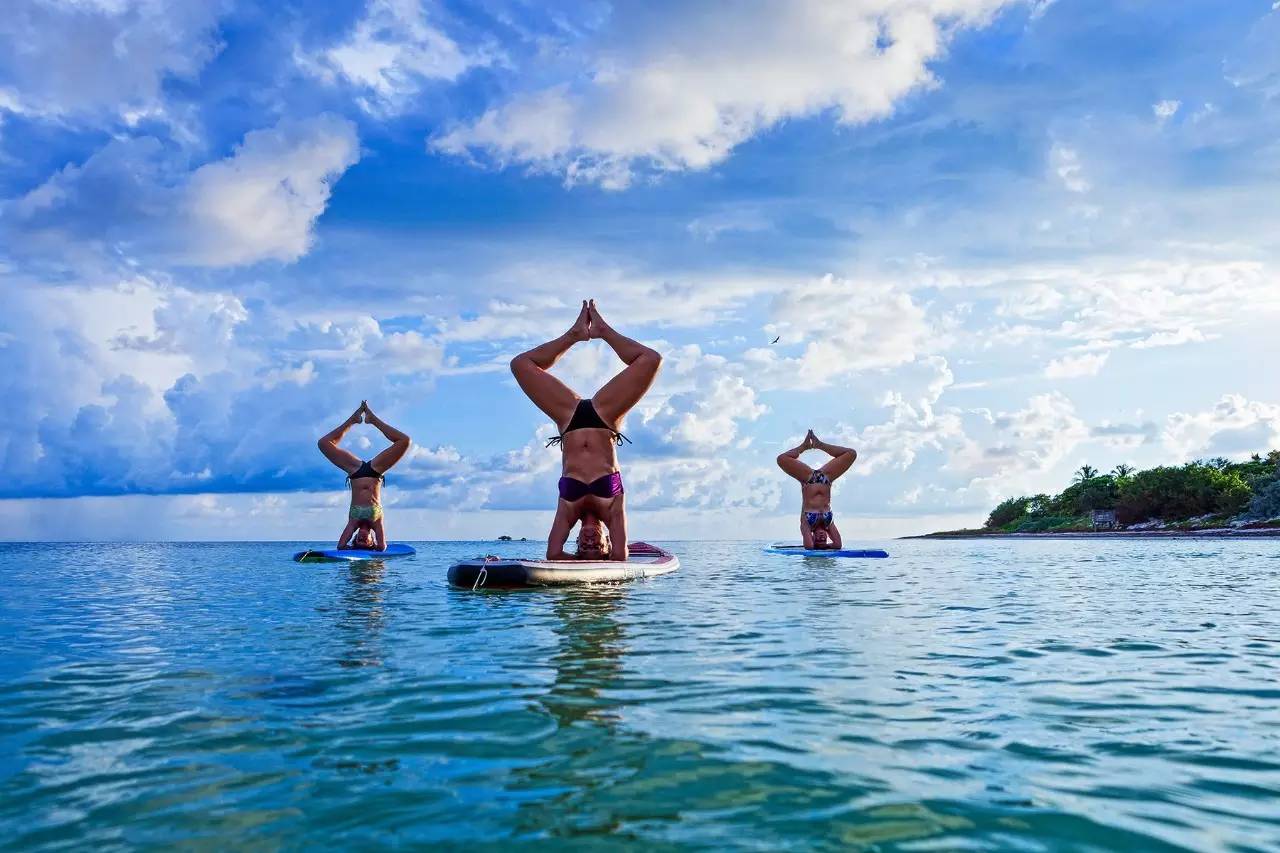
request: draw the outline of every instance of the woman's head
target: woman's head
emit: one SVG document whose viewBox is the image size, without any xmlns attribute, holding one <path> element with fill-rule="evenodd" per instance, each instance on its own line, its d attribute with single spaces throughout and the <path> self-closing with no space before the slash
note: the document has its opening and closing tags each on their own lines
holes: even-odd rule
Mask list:
<svg viewBox="0 0 1280 853">
<path fill-rule="evenodd" d="M 352 545 L 357 548 L 368 549 L 375 547 L 375 542 L 371 525 L 366 522 L 362 522 L 356 530 L 352 541 Z"/>
<path fill-rule="evenodd" d="M 819 526 L 814 528 L 812 532 L 813 538 L 814 546 L 818 548 L 826 548 L 829 542 L 828 530 L 823 526 Z"/>
<path fill-rule="evenodd" d="M 583 517 L 578 531 L 576 556 L 581 559 L 603 560 L 610 556 L 611 546 L 607 528 L 601 520 L 593 516 L 588 515 Z"/>
</svg>

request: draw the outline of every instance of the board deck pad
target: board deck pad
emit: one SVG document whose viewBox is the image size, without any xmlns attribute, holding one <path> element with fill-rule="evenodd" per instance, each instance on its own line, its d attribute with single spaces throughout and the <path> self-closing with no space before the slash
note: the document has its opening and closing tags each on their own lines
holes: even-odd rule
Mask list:
<svg viewBox="0 0 1280 853">
<path fill-rule="evenodd" d="M 765 553 L 819 557 L 866 558 L 886 558 L 890 556 L 886 551 L 878 549 L 806 549 L 802 546 L 782 543 L 776 543 L 764 549 Z"/>
<path fill-rule="evenodd" d="M 411 556 L 417 552 L 413 547 L 400 543 L 389 543 L 385 551 L 378 551 L 359 549 L 310 549 L 294 553 L 293 560 L 297 562 L 352 562 Z"/>
<path fill-rule="evenodd" d="M 448 580 L 454 586 L 472 589 L 515 588 L 572 584 L 617 582 L 648 577 L 675 571 L 679 566 L 679 559 L 669 552 L 643 542 L 630 543 L 628 561 L 588 561 L 482 557 L 455 563 L 448 571 Z"/>
</svg>

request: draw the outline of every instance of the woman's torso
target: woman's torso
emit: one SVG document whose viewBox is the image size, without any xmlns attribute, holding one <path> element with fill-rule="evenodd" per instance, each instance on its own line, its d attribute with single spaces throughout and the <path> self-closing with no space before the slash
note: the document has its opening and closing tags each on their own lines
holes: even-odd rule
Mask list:
<svg viewBox="0 0 1280 853">
<path fill-rule="evenodd" d="M 802 488 L 802 511 L 816 511 L 825 512 L 830 510 L 831 502 L 831 483 L 803 483 Z"/>
<path fill-rule="evenodd" d="M 380 492 L 382 483 L 380 479 L 372 477 L 363 477 L 350 480 L 351 496 L 352 505 L 368 506 L 376 504 L 380 505 Z"/>
<path fill-rule="evenodd" d="M 573 419 L 568 422 L 556 425 L 560 428 L 562 457 L 562 476 L 574 478 L 588 484 L 601 477 L 619 470 L 615 437 L 617 424 L 606 424 L 606 428 L 596 427 L 582 427 L 566 431 Z M 593 406 L 585 410 L 593 414 Z M 576 411 L 574 417 L 579 417 Z"/>
</svg>

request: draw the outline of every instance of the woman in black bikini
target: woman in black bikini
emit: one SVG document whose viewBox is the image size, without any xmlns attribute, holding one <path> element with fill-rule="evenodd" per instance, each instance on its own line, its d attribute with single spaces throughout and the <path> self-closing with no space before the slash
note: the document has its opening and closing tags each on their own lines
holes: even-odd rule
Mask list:
<svg viewBox="0 0 1280 853">
<path fill-rule="evenodd" d="M 618 429 L 621 421 L 651 387 L 663 359 L 657 352 L 615 331 L 600 317 L 593 300 L 584 302 L 576 322 L 566 333 L 514 358 L 510 365 L 517 382 L 536 406 L 551 418 L 561 433 L 547 443 L 561 445 L 562 469 L 556 513 L 548 541 L 547 559 L 627 560 L 628 546 L 623 486 L 615 448 L 626 439 Z M 573 344 L 590 339 L 602 339 L 627 366 L 589 398 L 585 400 L 547 371 Z M 566 554 L 563 547 L 574 524 L 581 522 L 575 555 Z"/>
<path fill-rule="evenodd" d="M 410 436 L 385 423 L 370 410 L 365 400 L 345 422 L 318 440 L 318 447 L 326 458 L 346 473 L 351 490 L 351 500 L 348 523 L 341 534 L 338 544 L 339 549 L 361 549 L 386 551 L 386 544 L 381 497 L 381 489 L 386 472 L 404 456 L 411 444 Z M 392 444 L 369 461 L 363 461 L 339 445 L 346 432 L 354 425 L 361 422 L 368 423 L 378 429 Z"/>
<path fill-rule="evenodd" d="M 839 549 L 843 546 L 841 536 L 833 520 L 831 508 L 831 487 L 833 482 L 849 470 L 857 456 L 856 451 L 850 448 L 829 444 L 820 440 L 810 429 L 803 442 L 798 446 L 779 455 L 776 460 L 780 468 L 802 484 L 801 533 L 805 549 Z M 819 469 L 813 469 L 798 459 L 801 453 L 814 448 L 828 454 L 833 458 Z"/>
</svg>

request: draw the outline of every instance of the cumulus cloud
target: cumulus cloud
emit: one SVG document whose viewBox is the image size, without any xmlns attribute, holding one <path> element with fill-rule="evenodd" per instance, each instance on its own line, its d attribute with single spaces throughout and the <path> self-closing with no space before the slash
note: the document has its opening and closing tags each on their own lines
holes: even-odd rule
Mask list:
<svg viewBox="0 0 1280 853">
<path fill-rule="evenodd" d="M 432 80 L 454 81 L 472 67 L 487 63 L 489 56 L 466 51 L 430 20 L 420 0 L 370 0 L 363 15 L 342 41 L 315 52 L 297 51 L 294 59 L 304 70 L 331 84 L 344 84 L 356 89 L 358 103 L 366 111 L 379 114 L 398 112 L 406 108 L 425 83 Z"/>
<path fill-rule="evenodd" d="M 0 97 L 0 104 L 12 111 L 42 116 L 94 119 L 107 116 L 133 123 L 139 117 L 164 113 L 163 93 L 166 80 L 193 80 L 221 48 L 216 26 L 225 4 L 200 0 L 83 0 L 55 3 L 42 0 L 11 0 L 0 18 L 0 77 L 11 85 L 9 98 Z"/>
<path fill-rule="evenodd" d="M 1214 338 L 1217 330 L 1239 323 L 1241 306 L 1247 306 L 1254 317 L 1280 312 L 1280 276 L 1271 265 L 1254 260 L 1143 260 L 1082 263 L 1068 266 L 1018 266 L 969 275 L 966 285 L 979 291 L 992 290 L 1001 300 L 1000 315 L 1018 318 L 1018 324 L 993 327 L 989 338 L 993 343 L 1022 344 L 1029 340 L 1069 343 L 1094 350 L 1124 346 L 1141 349 L 1197 343 Z"/>
<path fill-rule="evenodd" d="M 586 65 L 567 82 L 521 91 L 479 117 L 440 134 L 431 143 L 436 150 L 459 155 L 486 154 L 500 164 L 515 163 L 562 174 L 567 184 L 594 183 L 613 190 L 629 186 L 638 167 L 662 170 L 704 169 L 724 159 L 737 145 L 784 120 L 830 112 L 841 124 L 863 123 L 889 115 L 900 100 L 915 89 L 936 84 L 928 63 L 940 57 L 956 29 L 981 25 L 1008 2 L 1004 0 L 918 0 L 905 4 L 888 4 L 874 0 L 834 3 L 823 0 L 775 1 L 755 5 L 748 15 L 711 3 L 683 4 L 667 15 L 646 14 L 645 6 L 616 8 L 610 36 L 580 48 L 587 53 Z"/>
<path fill-rule="evenodd" d="M 1077 151 L 1073 148 L 1056 142 L 1050 150 L 1050 162 L 1051 168 L 1066 189 L 1074 193 L 1087 193 L 1091 187 L 1090 182 L 1085 178 L 1084 168 Z"/>
<path fill-rule="evenodd" d="M 1043 485 L 1043 477 L 1090 435 L 1087 426 L 1076 414 L 1073 403 L 1061 393 L 1034 395 L 1023 409 L 983 415 L 988 429 L 981 441 L 970 440 L 964 449 L 951 457 L 945 467 L 972 477 L 965 491 L 983 494 L 990 498 Z"/>
<path fill-rule="evenodd" d="M 738 376 L 719 375 L 710 380 L 708 387 L 670 396 L 657 411 L 644 420 L 644 428 L 656 434 L 671 451 L 693 455 L 723 453 L 740 448 L 750 441 L 739 436 L 740 422 L 757 420 L 768 408 L 757 402 L 755 391 Z"/>
<path fill-rule="evenodd" d="M 1239 394 L 1226 394 L 1209 410 L 1197 412 L 1179 412 L 1169 415 L 1162 433 L 1163 444 L 1180 459 L 1187 459 L 1197 456 L 1222 456 L 1236 458 L 1280 447 L 1280 405 L 1250 400 Z"/>
<path fill-rule="evenodd" d="M 0 391 L 11 404 L 0 413 L 0 456 L 9 466 L 5 494 L 33 496 L 162 492 L 293 490 L 329 482 L 336 474 L 301 436 L 318 436 L 334 425 L 327 422 L 362 397 L 387 401 L 391 418 L 396 400 L 428 393 L 443 364 L 443 345 L 418 332 L 389 330 L 371 316 L 337 322 L 285 316 L 264 305 L 249 306 L 231 294 L 193 291 L 164 281 L 138 278 L 107 287 L 76 285 L 50 289 L 11 279 L 4 282 L 10 298 L 0 324 L 0 358 L 13 368 L 0 373 Z M 399 474 L 412 483 L 435 482 L 448 452 L 412 455 Z"/>
<path fill-rule="evenodd" d="M 927 321 L 925 309 L 915 302 L 908 290 L 890 281 L 843 279 L 830 275 L 791 287 L 773 297 L 766 335 L 781 337 L 778 346 L 750 348 L 741 357 L 758 382 L 767 387 L 820 388 L 840 377 L 871 370 L 895 367 L 912 362 L 916 356 L 942 347 L 942 335 Z M 795 347 L 803 347 L 798 355 L 779 354 Z"/>
<path fill-rule="evenodd" d="M 1120 423 L 1104 421 L 1090 429 L 1090 437 L 1101 442 L 1105 445 L 1113 448 L 1130 449 L 1152 443 L 1158 436 L 1159 430 L 1156 424 L 1150 421 L 1139 423 Z"/>
<path fill-rule="evenodd" d="M 867 426 L 859 431 L 851 431 L 846 428 L 839 431 L 859 453 L 859 461 L 851 471 L 857 475 L 868 475 L 885 470 L 906 471 L 912 467 L 921 453 L 930 450 L 946 453 L 957 452 L 965 446 L 966 434 L 961 411 L 953 407 L 938 407 L 938 401 L 944 390 L 953 384 L 953 376 L 945 359 L 934 355 L 924 363 L 937 374 L 924 393 L 913 398 L 899 391 L 887 392 L 882 403 L 891 412 L 888 420 Z"/>
<path fill-rule="evenodd" d="M 1280 41 L 1280 9 L 1273 6 L 1273 10 L 1259 19 L 1254 25 L 1246 38 L 1225 60 L 1224 69 L 1227 79 L 1237 86 L 1259 89 L 1271 98 L 1280 94 L 1280 58 L 1277 54 L 1276 46 Z"/>
<path fill-rule="evenodd" d="M 1098 375 L 1109 358 L 1109 352 L 1100 353 L 1087 353 L 1079 355 L 1066 355 L 1052 360 L 1045 366 L 1044 375 L 1048 378 L 1078 378 Z"/>
<path fill-rule="evenodd" d="M 1181 106 L 1180 100 L 1166 99 L 1154 104 L 1152 108 L 1158 122 L 1162 124 L 1174 116 L 1178 111 Z"/>
<path fill-rule="evenodd" d="M 114 139 L 81 165 L 68 165 L 35 189 L 0 206 L 7 222 L 4 230 L 15 240 L 18 251 L 57 253 L 83 252 L 91 248 L 161 261 L 202 266 L 234 266 L 266 260 L 293 261 L 305 254 L 311 244 L 314 224 L 328 202 L 333 182 L 360 157 L 354 125 L 343 119 L 326 115 L 304 120 L 282 120 L 276 127 L 249 132 L 229 157 L 205 164 L 189 174 L 178 159 L 154 137 Z"/>
</svg>

